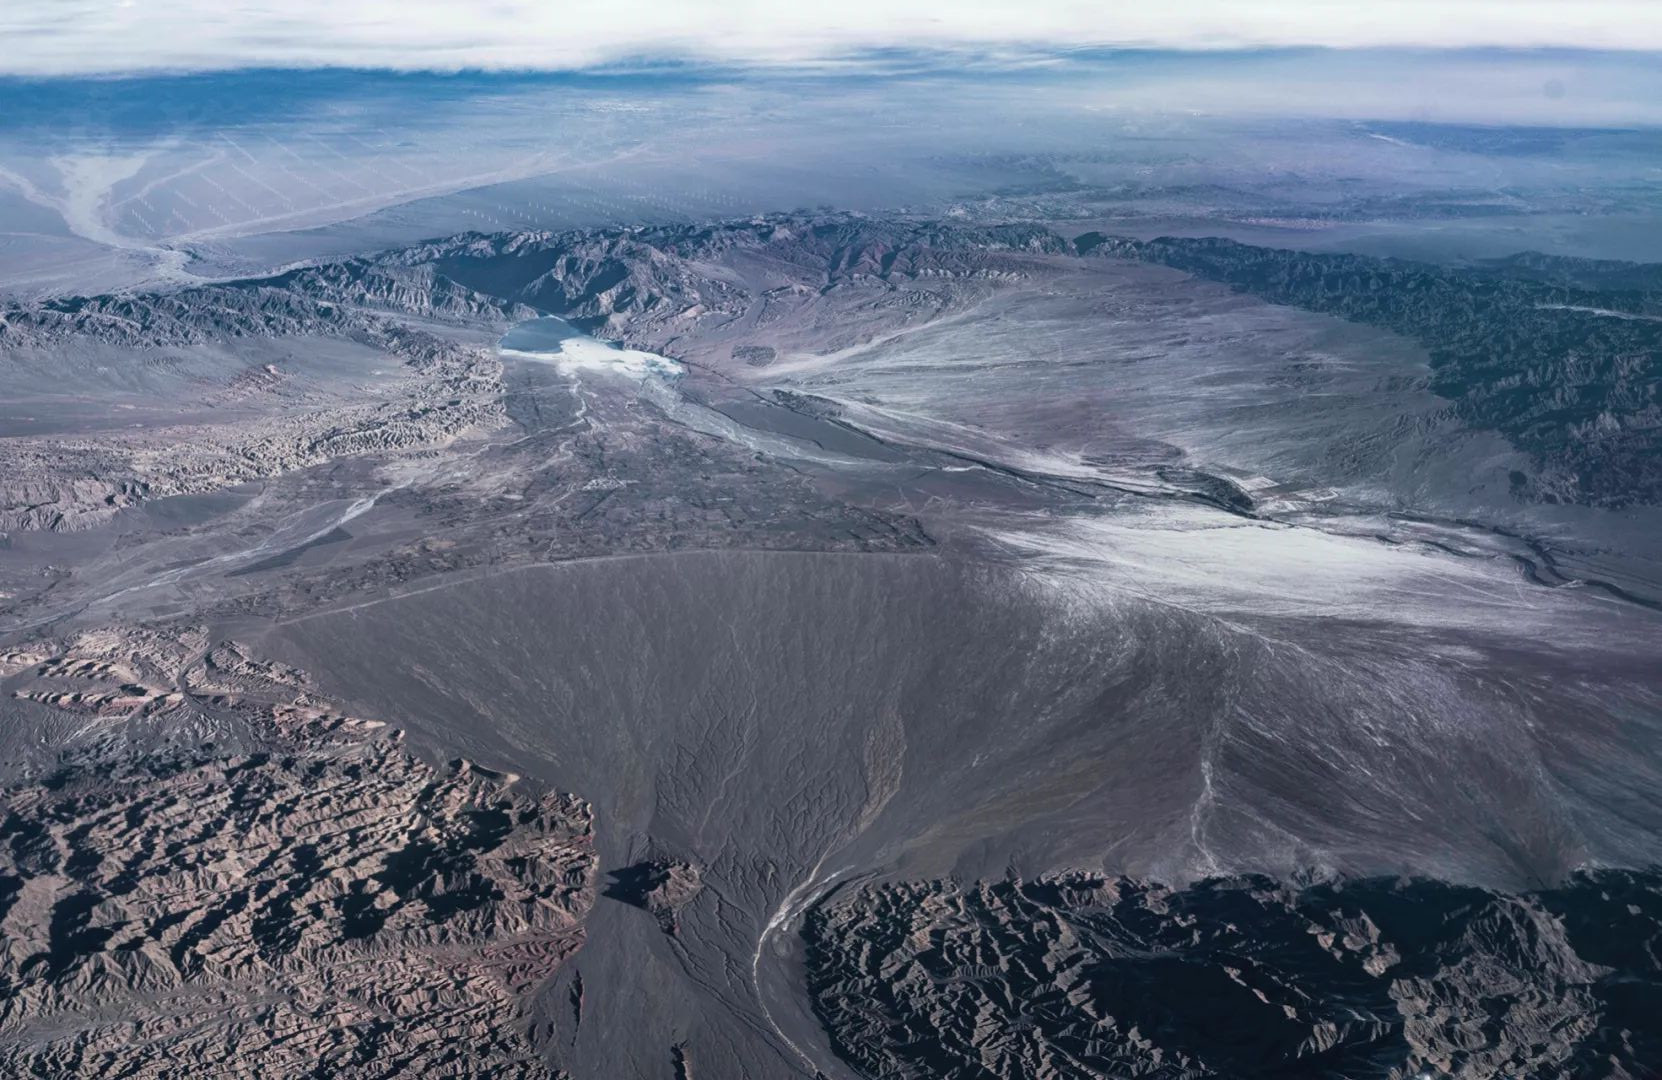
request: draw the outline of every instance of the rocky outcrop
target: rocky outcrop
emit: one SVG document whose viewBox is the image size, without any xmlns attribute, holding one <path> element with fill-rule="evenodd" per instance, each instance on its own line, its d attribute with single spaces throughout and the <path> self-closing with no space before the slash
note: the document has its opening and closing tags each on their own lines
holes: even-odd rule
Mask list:
<svg viewBox="0 0 1662 1080">
<path fill-rule="evenodd" d="M 595 871 L 589 807 L 566 795 L 525 793 L 508 777 L 462 761 L 436 768 L 406 750 L 397 734 L 318 700 L 301 672 L 257 659 L 236 643 L 208 645 L 188 630 L 175 636 L 116 631 L 81 635 L 25 668 L 19 695 L 97 719 L 47 776 L 6 790 L 0 809 L 0 1066 L 7 1075 L 163 1076 L 548 1077 L 521 1012 L 527 997 L 582 943 L 581 921 L 592 900 Z M 224 741 L 172 739 L 204 724 Z M 147 746 L 134 728 L 148 722 L 165 737 Z"/>
<path fill-rule="evenodd" d="M 1300 888 L 1260 878 L 1211 881 L 1184 890 L 1088 875 L 981 884 L 919 883 L 865 889 L 814 911 L 805 929 L 811 994 L 839 1055 L 867 1076 L 996 1077 L 1420 1077 L 1639 1077 L 1662 1050 L 1654 1018 L 1662 1001 L 1662 873 L 1604 872 L 1534 895 L 1509 895 L 1433 882 L 1367 881 Z"/>
<path fill-rule="evenodd" d="M 280 275 L 151 293 L 59 298 L 0 309 L 0 350 L 38 347 L 76 337 L 127 347 L 154 348 L 239 338 L 382 332 L 387 314 L 461 323 L 506 323 L 534 316 L 534 312 L 498 298 L 477 293 L 439 275 L 433 267 L 358 258 L 285 272 Z"/>
<path fill-rule="evenodd" d="M 611 879 L 603 895 L 641 908 L 652 914 L 666 933 L 675 934 L 679 927 L 679 913 L 702 889 L 701 872 L 697 866 L 684 860 L 661 857 L 645 860 L 611 872 Z"/>
<path fill-rule="evenodd" d="M 900 291 L 909 283 L 952 280 L 1015 281 L 1022 276 L 1020 257 L 1062 253 L 1067 247 L 1059 237 L 1040 226 L 974 226 L 826 214 L 780 215 L 700 226 L 655 226 L 562 233 L 538 232 L 471 236 L 415 247 L 387 257 L 406 266 L 432 266 L 444 277 L 470 289 L 566 317 L 589 330 L 642 341 L 659 339 L 678 323 L 735 320 L 757 300 L 757 286 L 822 291 L 866 282 Z"/>
</svg>

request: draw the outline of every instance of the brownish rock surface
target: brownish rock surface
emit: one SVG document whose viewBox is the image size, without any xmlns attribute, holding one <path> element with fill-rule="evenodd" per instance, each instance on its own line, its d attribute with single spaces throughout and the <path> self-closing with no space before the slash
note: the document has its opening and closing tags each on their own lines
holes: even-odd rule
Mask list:
<svg viewBox="0 0 1662 1080">
<path fill-rule="evenodd" d="M 592 902 L 595 867 L 588 805 L 568 796 L 521 792 L 510 778 L 461 761 L 437 768 L 407 751 L 396 731 L 342 714 L 309 696 L 303 673 L 258 660 L 233 643 L 205 648 L 165 680 L 167 663 L 195 644 L 189 632 L 170 639 L 110 631 L 82 635 L 34 666 L 35 680 L 18 695 L 97 718 L 96 725 L 136 724 L 161 709 L 180 714 L 157 719 L 172 728 L 194 711 L 227 741 L 188 748 L 169 743 L 137 748 L 101 729 L 66 751 L 63 765 L 37 782 L 7 790 L 0 806 L 0 1071 L 8 1075 L 166 1076 L 549 1077 L 521 1017 L 522 1002 L 582 941 L 581 920 Z"/>
</svg>

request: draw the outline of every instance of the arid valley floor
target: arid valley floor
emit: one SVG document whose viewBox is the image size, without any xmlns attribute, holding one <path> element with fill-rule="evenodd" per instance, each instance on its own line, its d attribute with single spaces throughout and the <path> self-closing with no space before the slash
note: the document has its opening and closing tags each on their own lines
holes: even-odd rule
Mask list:
<svg viewBox="0 0 1662 1080">
<path fill-rule="evenodd" d="M 244 277 L 97 295 L 19 299 L 0 314 L 0 1036 L 6 1075 L 330 1077 L 1639 1077 L 1662 1056 L 1662 755 L 1662 400 L 1662 266 L 1549 256 L 1441 265 L 1199 239 L 1134 240 L 1088 226 L 802 211 L 686 225 L 476 233 Z"/>
</svg>

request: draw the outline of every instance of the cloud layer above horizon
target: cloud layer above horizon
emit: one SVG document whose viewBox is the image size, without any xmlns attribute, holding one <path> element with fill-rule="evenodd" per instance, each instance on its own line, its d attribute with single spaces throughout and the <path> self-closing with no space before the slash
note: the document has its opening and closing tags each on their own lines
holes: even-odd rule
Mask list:
<svg viewBox="0 0 1662 1080">
<path fill-rule="evenodd" d="M 573 71 L 644 62 L 679 62 L 772 67 L 849 65 L 882 52 L 971 53 L 990 63 L 1029 64 L 1082 48 L 1243 49 L 1286 47 L 1358 48 L 1662 50 L 1662 9 L 1655 0 L 1169 0 L 1163 3 L 1056 0 L 842 0 L 833 5 L 789 5 L 758 0 L 620 0 L 580 6 L 533 0 L 487 0 L 470 4 L 423 0 L 26 0 L 0 8 L 0 75 L 44 76 L 223 70 L 256 67 L 340 67 L 443 71 L 463 69 Z"/>
</svg>

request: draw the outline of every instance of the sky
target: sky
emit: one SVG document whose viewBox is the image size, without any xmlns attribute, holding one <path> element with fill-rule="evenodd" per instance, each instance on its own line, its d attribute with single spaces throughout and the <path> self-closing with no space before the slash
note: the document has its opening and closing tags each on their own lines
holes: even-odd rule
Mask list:
<svg viewBox="0 0 1662 1080">
<path fill-rule="evenodd" d="M 1052 64 L 1081 48 L 1250 49 L 1285 47 L 1662 51 L 1662 0 L 1030 0 L 838 0 L 834 3 L 782 3 L 775 0 L 619 0 L 582 4 L 543 0 L 13 0 L 0 6 L 0 75 L 39 77 L 273 68 L 343 67 L 416 71 L 491 70 L 573 71 L 646 62 L 841 68 L 890 62 L 896 53 L 975 58 L 978 63 L 1015 66 Z"/>
</svg>

